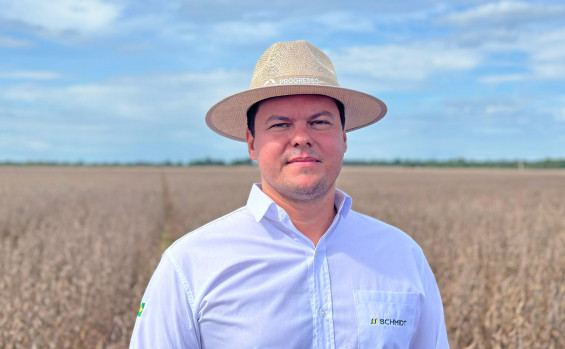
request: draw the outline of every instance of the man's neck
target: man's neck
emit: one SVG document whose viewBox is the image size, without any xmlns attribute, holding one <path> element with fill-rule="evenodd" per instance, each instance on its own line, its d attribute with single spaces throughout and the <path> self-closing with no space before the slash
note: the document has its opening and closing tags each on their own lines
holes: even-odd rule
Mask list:
<svg viewBox="0 0 565 349">
<path fill-rule="evenodd" d="M 288 198 L 273 190 L 267 186 L 263 186 L 263 192 L 267 195 L 288 214 L 293 224 L 298 230 L 312 241 L 315 246 L 330 226 L 336 214 L 335 203 L 335 188 L 330 189 L 325 195 L 315 200 L 303 201 L 295 201 Z"/>
</svg>

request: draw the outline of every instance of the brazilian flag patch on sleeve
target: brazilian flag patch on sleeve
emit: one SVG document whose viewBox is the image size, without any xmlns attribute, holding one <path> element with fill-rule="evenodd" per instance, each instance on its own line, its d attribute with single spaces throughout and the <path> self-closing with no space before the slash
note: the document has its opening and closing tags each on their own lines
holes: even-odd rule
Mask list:
<svg viewBox="0 0 565 349">
<path fill-rule="evenodd" d="M 141 303 L 138 313 L 138 315 L 136 316 L 141 317 L 141 315 L 144 309 L 145 305 L 145 303 Z"/>
</svg>

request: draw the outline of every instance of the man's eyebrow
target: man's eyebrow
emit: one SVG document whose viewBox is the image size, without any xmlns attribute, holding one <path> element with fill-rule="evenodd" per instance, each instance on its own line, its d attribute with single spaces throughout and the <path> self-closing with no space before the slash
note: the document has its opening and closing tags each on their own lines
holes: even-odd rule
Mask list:
<svg viewBox="0 0 565 349">
<path fill-rule="evenodd" d="M 289 117 L 276 115 L 273 115 L 269 117 L 265 120 L 265 123 L 267 123 L 275 121 L 289 121 L 290 119 Z"/>
<path fill-rule="evenodd" d="M 310 120 L 318 118 L 324 116 L 328 116 L 332 118 L 336 117 L 335 116 L 334 114 L 328 111 L 323 111 L 319 113 L 317 113 L 309 117 Z"/>
<path fill-rule="evenodd" d="M 267 123 L 277 121 L 287 121 L 291 120 L 291 118 L 286 116 L 277 115 L 273 115 L 268 117 L 265 121 L 265 123 Z M 335 117 L 334 114 L 328 111 L 323 111 L 312 115 L 307 118 L 311 120 L 324 116 Z"/>
</svg>

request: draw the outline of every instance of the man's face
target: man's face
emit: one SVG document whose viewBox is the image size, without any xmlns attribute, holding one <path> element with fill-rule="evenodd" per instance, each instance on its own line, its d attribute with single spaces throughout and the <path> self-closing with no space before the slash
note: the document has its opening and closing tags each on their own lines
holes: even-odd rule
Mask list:
<svg viewBox="0 0 565 349">
<path fill-rule="evenodd" d="M 255 119 L 255 137 L 247 130 L 248 149 L 251 159 L 257 161 L 262 177 L 263 191 L 268 194 L 280 195 L 292 201 L 305 202 L 321 198 L 335 187 L 335 182 L 339 174 L 346 149 L 346 135 L 342 128 L 338 109 L 334 100 L 328 97 L 315 95 L 294 95 L 269 99 L 260 103 Z"/>
</svg>

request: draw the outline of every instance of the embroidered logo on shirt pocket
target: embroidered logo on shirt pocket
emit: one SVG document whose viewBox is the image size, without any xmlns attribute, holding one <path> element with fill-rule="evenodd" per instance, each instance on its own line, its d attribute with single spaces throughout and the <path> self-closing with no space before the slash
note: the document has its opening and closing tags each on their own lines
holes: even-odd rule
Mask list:
<svg viewBox="0 0 565 349">
<path fill-rule="evenodd" d="M 414 320 L 419 300 L 418 293 L 388 292 L 357 290 L 354 294 L 356 307 L 359 345 L 359 349 L 370 348 L 408 348 L 414 328 Z"/>
</svg>

